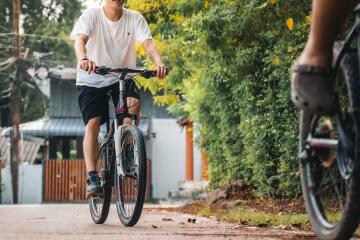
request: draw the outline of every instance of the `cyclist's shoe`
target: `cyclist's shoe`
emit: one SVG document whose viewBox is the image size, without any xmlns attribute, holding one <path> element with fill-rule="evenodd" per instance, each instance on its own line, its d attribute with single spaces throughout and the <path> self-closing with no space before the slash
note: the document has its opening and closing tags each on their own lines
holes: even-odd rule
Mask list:
<svg viewBox="0 0 360 240">
<path fill-rule="evenodd" d="M 100 179 L 98 175 L 90 175 L 87 179 L 87 189 L 86 187 L 87 198 L 92 197 L 101 196 L 103 193 L 103 189 L 101 186 L 101 184 Z"/>
<path fill-rule="evenodd" d="M 334 90 L 335 79 L 332 73 L 331 68 L 323 66 L 301 65 L 296 64 L 293 68 L 291 83 L 291 97 L 293 102 L 298 108 L 314 113 L 329 115 L 333 115 L 337 112 L 338 108 L 337 96 Z"/>
</svg>

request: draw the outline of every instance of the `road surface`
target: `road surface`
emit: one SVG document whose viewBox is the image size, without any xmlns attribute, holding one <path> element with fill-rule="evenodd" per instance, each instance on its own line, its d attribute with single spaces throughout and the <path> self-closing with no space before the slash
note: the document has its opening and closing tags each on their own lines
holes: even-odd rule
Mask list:
<svg viewBox="0 0 360 240">
<path fill-rule="evenodd" d="M 160 240 L 166 239 L 175 240 L 186 240 L 190 239 L 201 240 L 224 239 L 239 239 L 250 240 L 262 239 L 266 240 L 281 239 L 314 239 L 314 235 L 310 233 L 299 231 L 289 231 L 252 227 L 247 227 L 221 222 L 214 219 L 210 219 L 172 212 L 165 211 L 157 206 L 147 206 L 138 224 L 132 228 L 126 228 L 121 225 L 116 212 L 115 206 L 111 206 L 110 213 L 107 222 L 102 225 L 96 225 L 92 223 L 87 204 L 43 204 L 41 205 L 0 205 L 0 240 L 79 240 L 90 239 L 103 240 L 149 240 L 153 239 Z M 195 223 L 189 223 L 188 218 L 196 219 Z"/>
</svg>

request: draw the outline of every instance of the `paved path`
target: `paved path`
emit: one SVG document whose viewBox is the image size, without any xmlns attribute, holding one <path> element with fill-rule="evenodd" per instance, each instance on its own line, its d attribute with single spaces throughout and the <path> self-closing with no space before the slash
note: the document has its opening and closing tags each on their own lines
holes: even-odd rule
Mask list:
<svg viewBox="0 0 360 240">
<path fill-rule="evenodd" d="M 275 230 L 260 228 L 249 227 L 247 228 L 210 219 L 183 214 L 165 211 L 157 207 L 147 207 L 144 211 L 142 217 L 137 225 L 132 228 L 126 228 L 121 225 L 116 213 L 115 206 L 111 206 L 110 214 L 107 222 L 103 225 L 97 225 L 93 224 L 90 217 L 87 204 L 44 204 L 42 205 L 20 205 L 16 206 L 6 205 L 0 205 L 0 240 L 48 240 L 57 239 L 66 240 L 83 240 L 87 239 L 106 240 L 146 240 L 150 239 L 163 240 L 194 239 L 198 240 L 225 239 L 242 239 L 246 240 L 255 239 L 273 240 L 274 239 L 313 239 L 313 234 L 301 232 Z M 188 223 L 188 218 L 196 218 L 196 223 Z M 172 219 L 167 221 L 164 219 Z"/>
</svg>

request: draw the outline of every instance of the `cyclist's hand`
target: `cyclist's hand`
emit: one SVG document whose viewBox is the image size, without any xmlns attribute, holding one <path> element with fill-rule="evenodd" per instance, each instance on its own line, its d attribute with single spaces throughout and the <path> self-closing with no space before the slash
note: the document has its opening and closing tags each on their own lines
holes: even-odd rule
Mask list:
<svg viewBox="0 0 360 240">
<path fill-rule="evenodd" d="M 156 71 L 157 77 L 161 79 L 167 76 L 168 72 L 168 71 L 167 67 L 163 64 L 162 65 L 158 65 Z"/>
<path fill-rule="evenodd" d="M 90 60 L 85 59 L 80 61 L 80 68 L 88 72 L 89 74 L 93 72 L 94 73 L 95 73 L 96 67 L 96 66 L 95 62 L 94 62 Z"/>
</svg>

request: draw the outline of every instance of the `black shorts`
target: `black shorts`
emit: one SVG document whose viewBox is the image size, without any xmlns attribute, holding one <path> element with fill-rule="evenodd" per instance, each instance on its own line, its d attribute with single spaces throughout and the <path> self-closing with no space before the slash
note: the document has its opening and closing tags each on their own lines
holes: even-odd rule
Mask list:
<svg viewBox="0 0 360 240">
<path fill-rule="evenodd" d="M 110 89 L 112 94 L 112 99 L 115 107 L 117 105 L 119 98 L 119 84 L 118 82 L 109 86 L 100 88 L 85 86 L 77 86 L 79 94 L 78 98 L 78 102 L 83 119 L 85 126 L 86 126 L 89 120 L 95 117 L 101 116 L 101 124 L 105 123 L 109 117 L 109 105 L 107 92 L 108 93 Z M 138 88 L 133 80 L 128 79 L 125 84 L 125 97 L 132 97 L 140 100 L 140 93 Z"/>
</svg>

